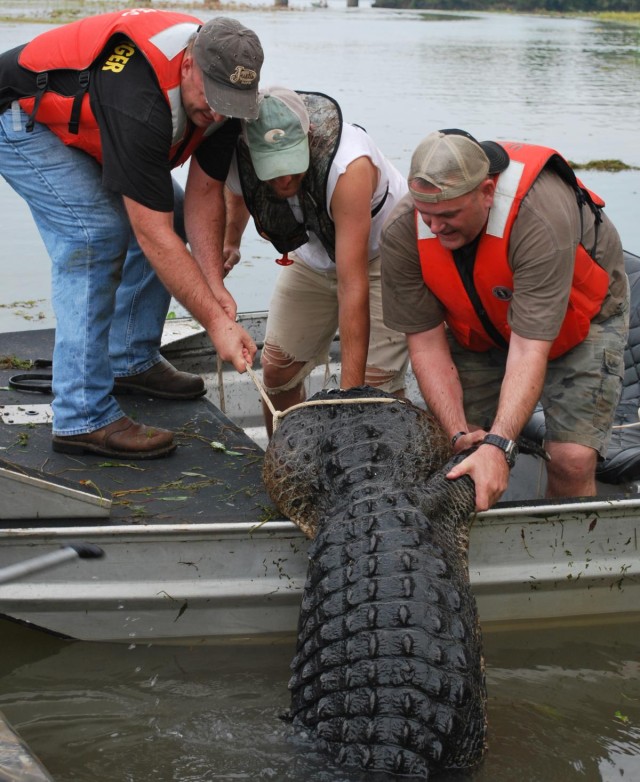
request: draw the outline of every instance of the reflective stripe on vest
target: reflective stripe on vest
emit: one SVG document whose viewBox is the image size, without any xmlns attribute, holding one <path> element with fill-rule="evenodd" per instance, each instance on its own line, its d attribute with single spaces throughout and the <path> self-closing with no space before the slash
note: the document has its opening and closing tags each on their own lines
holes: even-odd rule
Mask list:
<svg viewBox="0 0 640 782">
<path fill-rule="evenodd" d="M 201 23 L 194 17 L 185 14 L 151 9 L 133 9 L 85 18 L 42 34 L 26 45 L 17 60 L 21 66 L 36 73 L 44 73 L 48 70 L 65 69 L 81 72 L 88 70 L 103 51 L 112 36 L 121 34 L 129 38 L 147 59 L 154 71 L 171 112 L 172 124 L 172 147 L 170 157 L 174 166 L 185 161 L 205 136 L 217 128 L 196 129 L 188 143 L 181 149 L 189 121 L 182 106 L 180 89 L 182 54 L 190 37 L 196 32 Z M 78 133 L 71 132 L 69 126 L 74 96 L 64 96 L 46 91 L 37 107 L 36 120 L 48 126 L 65 144 L 80 148 L 101 162 L 102 152 L 98 126 L 89 104 L 88 94 L 83 97 L 79 117 Z M 34 97 L 20 99 L 20 105 L 26 113 L 33 113 L 35 101 Z"/>
</svg>

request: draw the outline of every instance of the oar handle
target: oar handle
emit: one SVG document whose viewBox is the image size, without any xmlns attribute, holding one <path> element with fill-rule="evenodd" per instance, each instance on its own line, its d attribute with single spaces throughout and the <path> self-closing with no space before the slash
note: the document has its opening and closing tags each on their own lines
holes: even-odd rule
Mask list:
<svg viewBox="0 0 640 782">
<path fill-rule="evenodd" d="M 60 564 L 78 558 L 87 559 L 104 557 L 104 552 L 98 545 L 87 543 L 73 543 L 66 545 L 55 551 L 35 557 L 20 563 L 0 568 L 0 584 L 15 580 L 22 577 Z"/>
</svg>

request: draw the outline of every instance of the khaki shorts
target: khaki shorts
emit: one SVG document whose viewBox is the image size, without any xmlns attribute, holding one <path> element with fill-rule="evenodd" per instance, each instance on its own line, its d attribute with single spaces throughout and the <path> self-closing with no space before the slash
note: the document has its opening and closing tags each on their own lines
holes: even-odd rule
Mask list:
<svg viewBox="0 0 640 782">
<path fill-rule="evenodd" d="M 297 385 L 308 376 L 315 367 L 327 363 L 330 346 L 338 328 L 337 274 L 333 271 L 319 272 L 306 265 L 294 254 L 289 255 L 295 262 L 280 272 L 269 307 L 265 342 L 278 347 L 292 362 L 301 362 L 305 365 L 290 382 L 280 388 L 269 388 L 270 392 L 287 390 Z M 366 383 L 391 393 L 401 390 L 405 385 L 405 375 L 408 364 L 408 352 L 405 335 L 389 329 L 384 325 L 382 315 L 380 257 L 372 260 L 369 266 L 370 339 L 365 378 Z"/>
<path fill-rule="evenodd" d="M 601 323 L 593 323 L 585 340 L 567 353 L 548 363 L 547 374 L 540 401 L 545 415 L 545 440 L 550 441 L 575 443 L 591 447 L 604 458 L 610 441 L 612 423 L 621 392 L 624 370 L 624 350 L 628 335 L 628 310 Z M 496 412 L 507 355 L 505 351 L 495 349 L 484 353 L 465 352 L 449 333 L 449 343 L 463 386 L 465 411 L 468 422 L 489 429 Z"/>
</svg>

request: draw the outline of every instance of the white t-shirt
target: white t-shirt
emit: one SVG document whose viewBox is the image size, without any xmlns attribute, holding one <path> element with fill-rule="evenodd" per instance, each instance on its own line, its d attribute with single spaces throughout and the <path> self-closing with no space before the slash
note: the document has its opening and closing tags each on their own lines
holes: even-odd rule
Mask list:
<svg viewBox="0 0 640 782">
<path fill-rule="evenodd" d="M 363 156 L 369 157 L 380 173 L 379 181 L 371 202 L 372 211 L 379 204 L 388 188 L 388 193 L 382 209 L 373 217 L 369 241 L 369 261 L 378 256 L 380 233 L 386 218 L 396 204 L 408 190 L 406 178 L 386 159 L 367 133 L 356 126 L 344 122 L 340 142 L 329 172 L 327 187 L 327 210 L 331 217 L 330 206 L 334 191 L 339 178 L 353 161 Z M 296 256 L 309 266 L 320 271 L 336 268 L 316 234 L 309 231 L 309 241 L 295 250 Z M 234 156 L 226 182 L 230 190 L 237 195 L 242 195 L 236 157 Z M 298 197 L 294 196 L 288 200 L 294 215 L 299 222 L 303 222 Z"/>
</svg>

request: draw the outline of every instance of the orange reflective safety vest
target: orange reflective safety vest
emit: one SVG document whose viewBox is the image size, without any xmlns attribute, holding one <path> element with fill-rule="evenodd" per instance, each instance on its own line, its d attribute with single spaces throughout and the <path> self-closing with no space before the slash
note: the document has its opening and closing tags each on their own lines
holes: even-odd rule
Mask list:
<svg viewBox="0 0 640 782">
<path fill-rule="evenodd" d="M 17 59 L 21 66 L 38 74 L 36 95 L 19 100 L 22 109 L 33 119 L 48 126 L 65 144 L 80 148 L 101 162 L 102 153 L 99 129 L 90 105 L 88 93 L 89 69 L 101 54 L 112 35 L 121 34 L 132 40 L 116 45 L 101 69 L 118 73 L 125 69 L 128 59 L 135 51 L 133 43 L 144 55 L 155 72 L 160 87 L 171 110 L 173 131 L 170 158 L 174 167 L 186 160 L 202 140 L 204 132 L 197 128 L 187 140 L 188 119 L 181 104 L 180 75 L 184 49 L 189 39 L 201 24 L 197 18 L 188 15 L 151 9 L 132 9 L 89 17 L 60 27 L 42 34 L 26 45 Z M 63 96 L 47 90 L 47 70 L 68 69 L 78 72 L 78 90 L 75 96 Z"/>
<path fill-rule="evenodd" d="M 513 290 L 513 273 L 508 262 L 509 237 L 522 201 L 545 165 L 550 164 L 557 173 L 575 189 L 580 209 L 586 204 L 593 210 L 597 222 L 601 221 L 600 210 L 604 203 L 599 197 L 587 190 L 577 178 L 566 161 L 553 149 L 516 142 L 500 142 L 509 155 L 510 165 L 498 176 L 494 199 L 484 231 L 478 243 L 473 274 L 473 285 L 477 294 L 475 306 L 456 267 L 452 252 L 443 247 L 415 210 L 417 240 L 423 279 L 427 286 L 444 306 L 446 323 L 459 343 L 467 349 L 480 352 L 497 347 L 507 349 L 511 331 L 507 321 L 507 313 Z M 572 285 L 566 314 L 559 333 L 551 346 L 550 359 L 556 358 L 577 345 L 587 336 L 592 318 L 599 312 L 609 287 L 609 274 L 596 263 L 584 247 L 579 243 L 576 253 Z M 595 246 L 590 253 L 595 256 Z"/>
</svg>

